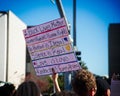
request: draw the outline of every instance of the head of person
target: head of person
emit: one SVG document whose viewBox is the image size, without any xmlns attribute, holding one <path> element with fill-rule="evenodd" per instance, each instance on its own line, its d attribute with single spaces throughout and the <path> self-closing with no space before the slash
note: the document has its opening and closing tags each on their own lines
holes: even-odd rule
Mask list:
<svg viewBox="0 0 120 96">
<path fill-rule="evenodd" d="M 96 76 L 96 80 L 97 88 L 96 96 L 110 96 L 111 91 L 110 90 L 110 86 L 106 79 L 102 78 L 104 77 Z"/>
<path fill-rule="evenodd" d="M 73 89 L 78 96 L 94 96 L 96 92 L 97 86 L 96 87 L 96 82 L 95 78 L 92 73 L 87 70 L 83 69 L 81 69 L 77 71 L 72 81 L 72 83 Z"/>
<path fill-rule="evenodd" d="M 19 85 L 17 91 L 16 92 L 16 96 L 40 96 L 40 90 L 37 84 L 33 81 L 25 81 Z"/>
<path fill-rule="evenodd" d="M 6 83 L 2 86 L 0 86 L 0 96 L 12 96 L 13 95 L 15 91 L 15 87 L 14 84 L 10 83 Z"/>
</svg>

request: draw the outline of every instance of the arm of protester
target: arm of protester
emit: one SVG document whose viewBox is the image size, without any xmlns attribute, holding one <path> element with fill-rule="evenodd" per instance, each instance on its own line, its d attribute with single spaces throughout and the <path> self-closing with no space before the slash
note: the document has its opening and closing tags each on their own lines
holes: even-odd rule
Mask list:
<svg viewBox="0 0 120 96">
<path fill-rule="evenodd" d="M 110 89 L 107 89 L 105 92 L 105 96 L 110 96 L 110 92 L 111 94 Z"/>
<path fill-rule="evenodd" d="M 52 73 L 52 78 L 56 92 L 59 93 L 57 92 L 61 92 L 61 90 L 58 83 L 58 74 L 54 71 L 56 70 L 52 69 L 53 75 Z"/>
</svg>

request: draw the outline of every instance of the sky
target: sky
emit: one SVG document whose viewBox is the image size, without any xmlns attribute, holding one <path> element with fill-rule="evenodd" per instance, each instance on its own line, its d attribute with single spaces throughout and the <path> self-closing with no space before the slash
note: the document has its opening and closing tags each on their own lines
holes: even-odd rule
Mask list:
<svg viewBox="0 0 120 96">
<path fill-rule="evenodd" d="M 98 75 L 104 76 L 102 75 L 108 75 L 108 32 L 109 24 L 114 23 L 120 23 L 120 0 L 76 0 L 77 5 L 76 6 L 76 35 L 77 47 L 80 52 L 81 50 L 81 57 L 82 61 L 86 63 L 86 65 L 90 71 Z M 4 0 L 0 0 L 0 11 L 6 11 L 10 10 L 27 25 L 29 26 L 32 25 L 36 25 L 44 23 L 55 19 L 60 18 L 60 16 L 57 8 L 56 3 L 52 3 L 51 0 Z M 61 0 L 66 16 L 68 22 L 70 23 L 71 27 L 70 34 L 73 39 L 73 0 Z"/>
</svg>

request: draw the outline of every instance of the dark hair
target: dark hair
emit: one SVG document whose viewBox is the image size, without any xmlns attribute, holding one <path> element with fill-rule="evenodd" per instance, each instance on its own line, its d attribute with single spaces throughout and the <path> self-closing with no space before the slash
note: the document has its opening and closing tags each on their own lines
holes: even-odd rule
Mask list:
<svg viewBox="0 0 120 96">
<path fill-rule="evenodd" d="M 0 96 L 12 96 L 13 94 L 14 89 L 15 91 L 15 86 L 13 84 L 9 83 L 5 83 L 4 86 L 0 86 Z"/>
<path fill-rule="evenodd" d="M 36 83 L 32 81 L 26 81 L 24 82 L 18 86 L 17 93 L 16 91 L 16 96 L 40 96 L 40 90 Z"/>
</svg>

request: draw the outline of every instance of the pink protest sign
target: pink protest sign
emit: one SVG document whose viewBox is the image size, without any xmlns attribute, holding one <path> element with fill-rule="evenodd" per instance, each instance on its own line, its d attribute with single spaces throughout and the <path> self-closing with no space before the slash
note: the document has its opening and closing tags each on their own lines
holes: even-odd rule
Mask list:
<svg viewBox="0 0 120 96">
<path fill-rule="evenodd" d="M 43 24 L 41 24 L 37 26 L 27 29 L 26 28 L 23 32 L 25 37 L 27 47 L 30 54 L 31 60 L 32 58 L 32 63 L 35 69 L 36 75 L 48 75 L 52 73 L 52 68 L 54 68 L 56 72 L 63 72 L 77 70 L 81 68 L 78 62 L 77 61 L 76 57 L 72 48 L 71 42 L 69 36 L 67 35 L 69 35 L 65 20 L 63 19 L 65 18 L 60 18 Z"/>
<path fill-rule="evenodd" d="M 77 61 L 75 56 L 74 55 L 73 51 L 72 53 L 65 54 L 51 57 L 49 58 L 50 57 L 46 58 L 40 59 L 32 61 L 33 62 L 33 66 L 36 68 L 37 67 L 42 67 L 54 65 L 65 64 L 63 63 L 76 62 Z"/>
<path fill-rule="evenodd" d="M 54 29 L 54 30 L 47 31 L 37 34 L 33 35 L 29 37 L 24 38 L 26 39 L 27 46 L 28 45 L 36 43 L 44 42 L 44 41 L 56 38 L 63 36 L 64 36 L 68 35 L 67 28 L 66 26 L 62 26 L 62 27 Z"/>
<path fill-rule="evenodd" d="M 32 53 L 30 53 L 32 60 L 34 60 L 38 59 L 52 56 L 59 55 L 71 52 L 73 52 L 72 47 L 70 44 L 66 44 L 68 45 L 64 45 L 59 47 L 55 47 L 48 49 L 40 51 L 36 51 Z"/>
<path fill-rule="evenodd" d="M 37 51 L 41 51 L 51 49 L 55 47 L 59 48 L 59 46 L 61 46 L 65 45 L 70 44 L 70 40 L 68 36 L 67 36 L 65 37 L 64 37 L 53 39 L 50 40 L 50 39 L 44 42 L 32 44 L 33 45 L 28 45 L 28 49 L 30 53 L 36 52 Z"/>
<path fill-rule="evenodd" d="M 53 30 L 57 29 L 63 26 L 66 26 L 66 22 L 65 22 L 64 18 L 59 18 L 61 19 L 57 19 L 43 24 L 41 24 L 37 26 L 27 29 L 23 30 L 25 38 L 29 37 L 42 33 Z"/>
<path fill-rule="evenodd" d="M 35 67 L 36 75 L 40 76 L 38 75 L 47 75 L 52 74 L 52 69 L 51 71 L 52 67 L 55 71 L 55 72 L 59 72 L 57 73 L 61 72 L 65 72 L 69 71 L 78 70 L 81 68 L 77 62 L 70 62 L 72 63 L 62 64 L 56 65 L 52 66 L 54 65 L 48 67 L 44 67 L 40 68 L 42 67 L 38 68 L 40 67 L 36 68 Z"/>
<path fill-rule="evenodd" d="M 120 96 L 120 80 L 111 80 L 111 96 Z"/>
</svg>

